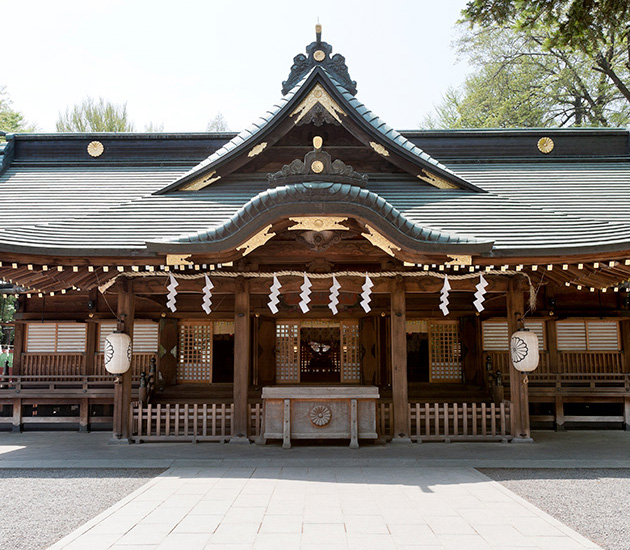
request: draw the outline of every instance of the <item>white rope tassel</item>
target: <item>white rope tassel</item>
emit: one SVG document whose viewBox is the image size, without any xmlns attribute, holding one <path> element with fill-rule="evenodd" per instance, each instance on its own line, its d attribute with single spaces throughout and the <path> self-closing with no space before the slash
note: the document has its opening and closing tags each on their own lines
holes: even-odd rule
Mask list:
<svg viewBox="0 0 630 550">
<path fill-rule="evenodd" d="M 361 300 L 360 304 L 366 313 L 371 312 L 371 306 L 369 305 L 371 301 L 371 290 L 374 284 L 366 272 L 365 281 L 362 287 L 363 293 L 362 291 L 361 296 L 362 300 Z"/>
<path fill-rule="evenodd" d="M 477 291 L 474 295 L 475 299 L 473 303 L 478 312 L 482 312 L 485 308 L 484 309 L 483 303 L 485 300 L 486 288 L 488 285 L 487 281 L 484 278 L 482 274 L 480 274 L 480 278 L 479 282 L 475 287 Z"/>
<path fill-rule="evenodd" d="M 167 287 L 168 292 L 167 297 L 167 306 L 172 312 L 176 312 L 176 299 L 177 293 L 176 288 L 179 284 L 173 275 L 169 275 L 170 283 Z"/>
<path fill-rule="evenodd" d="M 205 285 L 203 288 L 203 299 L 202 308 L 206 314 L 211 314 L 212 298 L 212 289 L 215 287 L 206 274 L 205 276 Z"/>
<path fill-rule="evenodd" d="M 329 298 L 330 300 L 329 307 L 334 316 L 339 312 L 337 307 L 339 303 L 339 291 L 341 286 L 333 274 L 333 282 L 330 288 L 330 293 Z"/>
<path fill-rule="evenodd" d="M 444 316 L 447 316 L 449 313 L 448 304 L 449 306 L 449 301 L 448 297 L 451 286 L 446 275 L 444 278 L 444 283 L 441 292 L 440 303 L 439 307 L 443 313 Z"/>
<path fill-rule="evenodd" d="M 301 286 L 301 291 L 300 295 L 301 299 L 299 305 L 303 313 L 307 313 L 310 309 L 308 305 L 310 301 L 311 290 L 312 284 L 304 272 L 304 282 Z"/>
<path fill-rule="evenodd" d="M 275 314 L 279 311 L 277 306 L 279 302 L 279 298 L 281 286 L 281 284 L 277 278 L 276 274 L 274 272 L 273 278 L 273 282 L 270 288 L 270 290 L 268 306 L 272 313 Z"/>
</svg>

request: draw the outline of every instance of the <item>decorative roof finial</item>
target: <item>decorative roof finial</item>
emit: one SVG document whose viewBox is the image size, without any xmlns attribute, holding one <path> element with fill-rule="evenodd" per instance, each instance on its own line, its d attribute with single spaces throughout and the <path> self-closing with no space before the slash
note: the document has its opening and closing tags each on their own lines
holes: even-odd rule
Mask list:
<svg viewBox="0 0 630 550">
<path fill-rule="evenodd" d="M 290 74 L 287 80 L 283 82 L 282 92 L 284 96 L 315 66 L 320 66 L 342 86 L 353 95 L 357 93 L 356 81 L 351 80 L 345 60 L 345 57 L 339 53 L 332 55 L 332 46 L 321 40 L 322 26 L 318 21 L 315 28 L 316 32 L 316 40 L 306 47 L 307 55 L 299 54 L 294 57 L 293 63 Z"/>
</svg>

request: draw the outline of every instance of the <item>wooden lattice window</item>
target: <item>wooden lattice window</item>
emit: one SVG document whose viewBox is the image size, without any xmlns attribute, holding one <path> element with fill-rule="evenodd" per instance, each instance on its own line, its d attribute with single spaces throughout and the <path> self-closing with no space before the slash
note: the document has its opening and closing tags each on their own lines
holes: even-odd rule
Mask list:
<svg viewBox="0 0 630 550">
<path fill-rule="evenodd" d="M 278 321 L 276 324 L 276 383 L 299 383 L 300 379 L 300 326 L 298 322 L 288 321 Z"/>
<path fill-rule="evenodd" d="M 151 321 L 141 321 L 137 320 L 134 324 L 132 343 L 134 353 L 157 353 L 158 349 L 158 338 L 159 324 Z M 105 341 L 106 337 L 117 329 L 117 321 L 104 321 L 99 323 L 99 349 L 100 354 L 104 352 Z"/>
<path fill-rule="evenodd" d="M 212 360 L 213 326 L 212 322 L 179 322 L 179 351 L 177 373 L 177 383 L 189 383 L 212 382 Z"/>
<path fill-rule="evenodd" d="M 557 344 L 558 350 L 565 351 L 620 351 L 619 325 L 617 321 L 597 320 L 567 320 L 557 322 Z"/>
<path fill-rule="evenodd" d="M 457 383 L 462 381 L 461 348 L 459 325 L 457 321 L 446 321 L 442 322 L 429 322 L 429 347 L 430 369 L 430 382 L 440 382 Z"/>
<path fill-rule="evenodd" d="M 507 319 L 490 319 L 482 322 L 482 339 L 484 351 L 509 351 L 509 337 Z M 546 348 L 545 327 L 545 322 L 538 319 L 526 319 L 524 323 L 525 328 L 537 334 L 539 350 L 543 352 Z"/>
<path fill-rule="evenodd" d="M 28 323 L 26 331 L 26 351 L 30 353 L 84 353 L 86 344 L 86 324 L 82 323 Z"/>
<path fill-rule="evenodd" d="M 361 383 L 361 365 L 360 350 L 359 327 L 358 321 L 342 321 L 340 326 L 341 336 L 341 383 Z"/>
</svg>

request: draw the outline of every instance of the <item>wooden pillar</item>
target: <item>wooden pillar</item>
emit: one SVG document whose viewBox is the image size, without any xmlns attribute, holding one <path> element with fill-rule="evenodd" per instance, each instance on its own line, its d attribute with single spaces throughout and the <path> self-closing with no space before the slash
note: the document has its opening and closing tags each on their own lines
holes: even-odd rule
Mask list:
<svg viewBox="0 0 630 550">
<path fill-rule="evenodd" d="M 621 338 L 623 354 L 623 359 L 624 363 L 623 368 L 623 372 L 630 373 L 630 319 L 625 319 L 620 323 L 621 333 Z"/>
<path fill-rule="evenodd" d="M 551 319 L 545 323 L 546 327 L 547 349 L 548 350 L 549 372 L 553 372 L 557 373 L 561 372 L 560 358 L 559 356 L 557 342 L 557 330 L 556 319 Z"/>
<path fill-rule="evenodd" d="M 515 368 L 509 353 L 510 369 L 511 426 L 513 442 L 532 442 L 530 432 L 529 409 L 528 390 L 524 375 Z M 507 297 L 507 313 L 508 333 L 510 337 L 519 327 L 519 323 L 525 311 L 523 292 L 516 277 L 512 277 L 509 281 Z"/>
<path fill-rule="evenodd" d="M 86 356 L 85 361 L 85 375 L 95 375 L 95 357 L 97 350 L 97 335 L 98 323 L 91 322 L 87 323 L 86 344 L 85 352 Z"/>
<path fill-rule="evenodd" d="M 113 431 L 113 442 L 129 443 L 129 414 L 131 403 L 132 377 L 132 369 L 129 369 L 126 373 L 118 377 L 115 385 L 114 408 Z M 135 310 L 135 297 L 133 290 L 132 281 L 123 278 L 118 295 L 118 303 L 117 316 L 122 325 L 122 331 L 133 338 L 133 330 Z"/>
<path fill-rule="evenodd" d="M 178 320 L 174 318 L 161 318 L 159 325 L 159 342 L 158 365 L 158 370 L 162 377 L 166 386 L 176 385 L 177 381 L 177 361 L 178 339 Z"/>
<path fill-rule="evenodd" d="M 229 443 L 249 443 L 248 434 L 248 394 L 250 363 L 250 310 L 249 281 L 239 276 L 236 281 L 235 296 L 234 357 L 234 381 L 233 386 L 234 412 L 232 422 L 232 437 Z"/>
<path fill-rule="evenodd" d="M 12 375 L 18 376 L 22 374 L 22 355 L 24 351 L 26 324 L 21 322 L 16 322 L 14 329 L 14 347 L 13 354 Z"/>
<path fill-rule="evenodd" d="M 393 442 L 411 442 L 408 431 L 409 421 L 408 398 L 407 365 L 406 317 L 405 284 L 403 278 L 399 276 L 392 282 L 391 293 L 391 343 L 393 411 Z"/>
</svg>

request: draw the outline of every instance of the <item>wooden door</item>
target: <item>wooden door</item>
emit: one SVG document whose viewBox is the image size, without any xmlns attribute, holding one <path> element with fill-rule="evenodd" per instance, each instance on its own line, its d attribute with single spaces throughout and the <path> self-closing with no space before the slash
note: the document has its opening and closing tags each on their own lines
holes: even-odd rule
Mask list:
<svg viewBox="0 0 630 550">
<path fill-rule="evenodd" d="M 456 321 L 429 321 L 429 349 L 430 371 L 430 382 L 447 383 L 462 383 L 461 347 L 461 342 L 459 328 L 459 323 Z"/>
<path fill-rule="evenodd" d="M 296 321 L 276 321 L 276 383 L 280 384 L 300 382 L 300 324 Z"/>
<path fill-rule="evenodd" d="M 209 321 L 186 321 L 179 324 L 179 354 L 177 368 L 177 383 L 212 383 L 212 375 L 213 322 Z"/>
<path fill-rule="evenodd" d="M 341 362 L 341 383 L 361 383 L 361 360 L 360 353 L 361 349 L 359 335 L 359 320 L 345 320 L 340 323 Z"/>
</svg>

